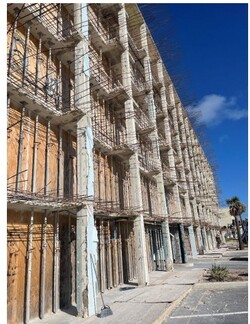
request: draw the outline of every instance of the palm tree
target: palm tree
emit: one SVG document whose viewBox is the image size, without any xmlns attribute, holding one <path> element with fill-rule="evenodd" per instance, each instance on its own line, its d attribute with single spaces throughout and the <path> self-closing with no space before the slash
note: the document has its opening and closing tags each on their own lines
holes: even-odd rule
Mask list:
<svg viewBox="0 0 250 324">
<path fill-rule="evenodd" d="M 242 224 L 242 219 L 241 215 L 246 211 L 246 206 L 242 203 L 240 201 L 238 197 L 236 196 L 235 196 L 230 199 L 227 199 L 226 202 L 229 207 L 229 209 L 230 215 L 234 216 L 236 225 L 238 238 L 239 242 L 239 246 L 240 250 L 243 250 L 243 244 L 240 232 L 239 224 L 237 216 L 239 216 Z"/>
</svg>

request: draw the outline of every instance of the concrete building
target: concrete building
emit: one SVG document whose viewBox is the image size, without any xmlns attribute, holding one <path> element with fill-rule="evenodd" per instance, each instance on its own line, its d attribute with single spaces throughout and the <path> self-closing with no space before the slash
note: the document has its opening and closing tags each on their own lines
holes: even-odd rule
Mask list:
<svg viewBox="0 0 250 324">
<path fill-rule="evenodd" d="M 8 323 L 21 323 L 56 311 L 60 308 L 75 307 L 78 316 L 88 317 L 96 312 L 96 294 L 130 281 L 137 281 L 139 285 L 147 285 L 149 280 L 148 272 L 158 270 L 171 270 L 174 263 L 188 262 L 188 257 L 215 247 L 215 231 L 219 228 L 218 205 L 213 173 L 151 35 L 136 4 L 15 4 L 8 5 L 8 191 Z"/>
</svg>

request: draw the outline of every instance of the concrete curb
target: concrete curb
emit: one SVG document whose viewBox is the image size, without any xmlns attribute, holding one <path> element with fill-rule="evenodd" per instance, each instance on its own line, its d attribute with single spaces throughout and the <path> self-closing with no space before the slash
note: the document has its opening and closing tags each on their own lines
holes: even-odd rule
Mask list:
<svg viewBox="0 0 250 324">
<path fill-rule="evenodd" d="M 231 281 L 229 282 L 206 282 L 198 283 L 194 284 L 194 288 L 201 289 L 208 288 L 221 289 L 230 287 L 233 288 L 234 286 L 237 287 L 244 287 L 248 286 L 248 281 Z"/>
<path fill-rule="evenodd" d="M 166 317 L 170 315 L 173 311 L 181 302 L 190 292 L 193 289 L 194 285 L 193 285 L 189 288 L 184 292 L 183 292 L 181 296 L 180 296 L 174 301 L 171 304 L 153 323 L 154 324 L 161 324 Z"/>
</svg>

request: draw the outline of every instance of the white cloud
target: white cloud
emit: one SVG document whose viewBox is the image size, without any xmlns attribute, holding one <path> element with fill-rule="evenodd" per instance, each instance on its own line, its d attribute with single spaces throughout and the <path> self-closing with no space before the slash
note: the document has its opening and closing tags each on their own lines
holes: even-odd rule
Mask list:
<svg viewBox="0 0 250 324">
<path fill-rule="evenodd" d="M 226 119 L 234 120 L 238 120 L 242 118 L 247 117 L 247 110 L 241 109 L 238 106 L 236 97 L 227 98 L 223 96 L 215 94 L 205 95 L 198 103 L 188 106 L 187 109 L 188 110 L 195 113 L 200 113 L 200 122 L 204 123 L 209 126 L 217 125 Z"/>
</svg>

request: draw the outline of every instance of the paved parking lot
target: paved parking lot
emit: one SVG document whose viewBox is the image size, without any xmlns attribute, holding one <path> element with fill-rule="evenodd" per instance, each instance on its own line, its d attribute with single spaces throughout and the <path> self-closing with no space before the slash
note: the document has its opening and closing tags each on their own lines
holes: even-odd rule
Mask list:
<svg viewBox="0 0 250 324">
<path fill-rule="evenodd" d="M 218 282 L 214 283 L 207 283 L 197 284 L 191 292 L 182 302 L 178 307 L 162 324 L 222 324 L 220 323 L 229 324 L 234 324 L 238 323 L 243 324 L 248 324 L 248 293 L 247 282 L 227 282 L 223 283 Z"/>
</svg>

